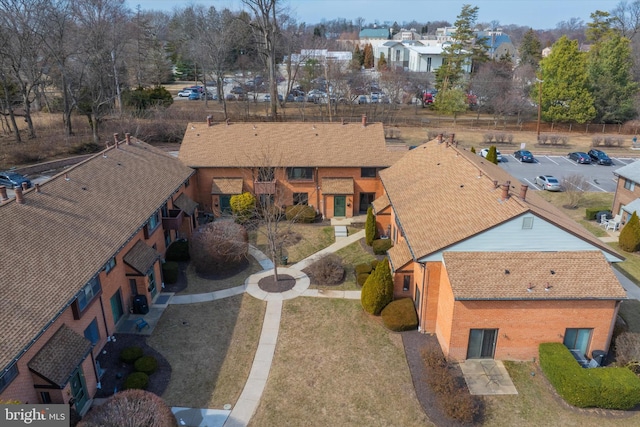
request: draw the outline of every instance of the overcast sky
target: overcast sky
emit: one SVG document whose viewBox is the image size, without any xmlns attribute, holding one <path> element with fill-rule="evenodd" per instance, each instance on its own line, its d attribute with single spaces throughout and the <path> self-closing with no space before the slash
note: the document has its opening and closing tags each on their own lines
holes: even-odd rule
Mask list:
<svg viewBox="0 0 640 427">
<path fill-rule="evenodd" d="M 555 28 L 557 23 L 569 20 L 574 17 L 582 19 L 585 23 L 590 21 L 590 14 L 596 10 L 610 11 L 621 1 L 617 0 L 487 0 L 465 1 L 449 0 L 285 0 L 282 4 L 288 4 L 297 20 L 309 24 L 319 23 L 323 20 L 332 20 L 338 18 L 353 20 L 358 17 L 364 18 L 366 23 L 396 21 L 400 24 L 414 20 L 421 22 L 444 20 L 453 23 L 461 10 L 463 3 L 479 7 L 478 22 L 498 21 L 502 25 L 514 24 L 533 27 L 535 29 L 548 29 Z M 132 9 L 139 4 L 143 10 L 156 9 L 167 11 L 183 7 L 190 3 L 240 10 L 242 6 L 241 0 L 194 0 L 190 2 L 171 0 L 127 0 Z"/>
</svg>

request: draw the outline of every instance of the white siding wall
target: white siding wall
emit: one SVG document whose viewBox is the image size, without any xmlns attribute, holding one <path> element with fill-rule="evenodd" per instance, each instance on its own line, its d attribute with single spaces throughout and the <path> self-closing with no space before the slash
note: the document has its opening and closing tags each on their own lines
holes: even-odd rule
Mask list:
<svg viewBox="0 0 640 427">
<path fill-rule="evenodd" d="M 542 219 L 531 214 L 522 216 L 447 248 L 446 251 L 467 251 L 472 252 L 476 251 L 489 252 L 514 251 L 580 251 L 599 250 L 588 242 L 578 238 L 573 235 Z M 420 260 L 420 262 L 429 261 L 442 261 L 442 250 Z M 529 229 L 523 229 L 523 222 L 526 217 L 533 218 L 533 227 Z M 622 261 L 608 253 L 602 253 L 609 262 L 617 262 Z"/>
</svg>

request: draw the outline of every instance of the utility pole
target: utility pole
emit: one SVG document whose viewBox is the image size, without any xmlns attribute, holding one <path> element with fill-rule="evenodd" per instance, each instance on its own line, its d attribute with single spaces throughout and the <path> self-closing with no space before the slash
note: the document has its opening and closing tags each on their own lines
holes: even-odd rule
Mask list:
<svg viewBox="0 0 640 427">
<path fill-rule="evenodd" d="M 536 129 L 537 137 L 537 143 L 540 139 L 540 133 L 541 111 L 541 102 L 542 98 L 541 85 L 544 81 L 537 78 L 536 79 L 537 83 L 538 81 L 538 96 L 537 117 L 537 125 Z"/>
</svg>

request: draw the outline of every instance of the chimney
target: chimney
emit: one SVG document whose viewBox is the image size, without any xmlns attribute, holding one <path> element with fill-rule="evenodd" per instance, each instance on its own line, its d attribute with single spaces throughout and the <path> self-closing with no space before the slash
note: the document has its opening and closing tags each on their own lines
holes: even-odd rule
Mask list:
<svg viewBox="0 0 640 427">
<path fill-rule="evenodd" d="M 23 196 L 22 189 L 21 187 L 16 187 L 14 191 L 15 191 L 15 195 L 16 201 L 18 204 L 25 204 Z"/>
<path fill-rule="evenodd" d="M 206 119 L 207 121 L 207 126 L 210 127 L 212 126 L 212 116 L 210 115 L 208 115 Z"/>
<path fill-rule="evenodd" d="M 22 182 L 21 186 L 23 191 L 24 191 L 28 190 L 29 186 L 28 188 L 28 183 L 26 182 Z"/>
<path fill-rule="evenodd" d="M 130 133 L 125 133 L 126 145 L 131 145 L 131 137 Z"/>
<path fill-rule="evenodd" d="M 227 118 L 226 121 L 225 120 L 227 126 L 231 125 L 230 124 L 230 119 Z"/>
<path fill-rule="evenodd" d="M 494 189 L 497 189 L 499 187 L 498 182 L 497 180 L 493 180 Z"/>
<path fill-rule="evenodd" d="M 367 117 L 364 113 L 362 116 L 362 126 L 365 127 L 366 127 L 367 123 Z"/>
<path fill-rule="evenodd" d="M 504 202 L 505 201 L 509 198 L 509 184 L 505 183 L 506 184 L 502 184 L 502 193 L 501 198 Z"/>
<path fill-rule="evenodd" d="M 453 145 L 454 145 L 454 142 L 455 134 L 452 133 L 450 136 L 450 144 Z"/>
<path fill-rule="evenodd" d="M 7 188 L 4 186 L 0 186 L 0 202 L 2 202 L 8 200 L 7 192 Z"/>
<path fill-rule="evenodd" d="M 526 196 L 528 188 L 528 185 L 524 184 L 521 184 L 520 191 L 520 197 L 523 201 L 526 200 Z"/>
<path fill-rule="evenodd" d="M 114 133 L 113 135 L 115 144 L 117 145 L 118 143 L 118 133 Z"/>
<path fill-rule="evenodd" d="M 41 192 L 40 188 L 40 184 L 38 183 L 37 183 L 34 185 L 36 193 L 40 193 Z"/>
<path fill-rule="evenodd" d="M 443 134 L 439 134 L 437 138 L 438 142 L 438 143 L 442 143 L 443 141 Z"/>
</svg>

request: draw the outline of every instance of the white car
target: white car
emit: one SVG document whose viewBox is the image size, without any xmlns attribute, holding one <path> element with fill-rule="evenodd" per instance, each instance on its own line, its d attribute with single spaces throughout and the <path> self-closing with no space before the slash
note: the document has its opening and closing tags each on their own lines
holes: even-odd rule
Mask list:
<svg viewBox="0 0 640 427">
<path fill-rule="evenodd" d="M 191 89 L 187 88 L 188 89 L 184 89 L 178 93 L 178 96 L 181 97 L 188 97 L 191 95 L 192 91 Z"/>
<path fill-rule="evenodd" d="M 480 156 L 484 158 L 486 158 L 489 151 L 489 148 L 485 148 L 480 151 Z M 496 153 L 497 161 L 500 162 L 502 161 L 502 157 L 500 151 L 496 149 Z"/>
</svg>

